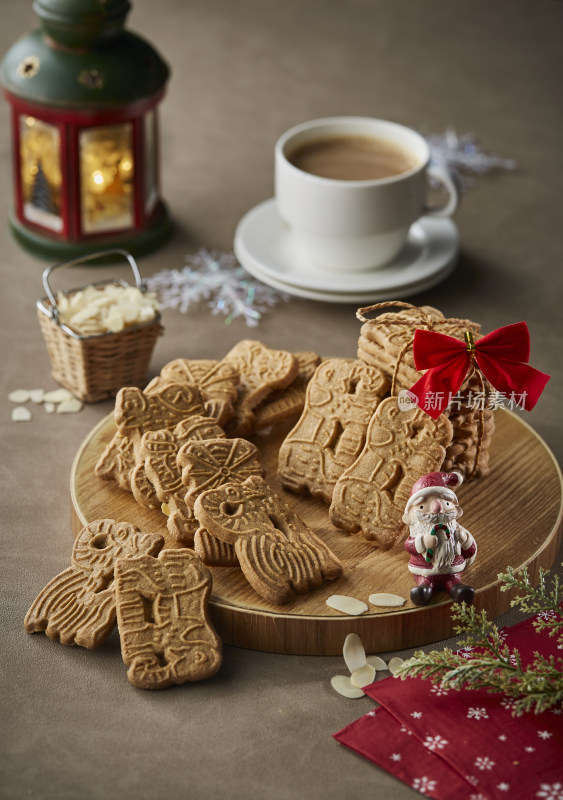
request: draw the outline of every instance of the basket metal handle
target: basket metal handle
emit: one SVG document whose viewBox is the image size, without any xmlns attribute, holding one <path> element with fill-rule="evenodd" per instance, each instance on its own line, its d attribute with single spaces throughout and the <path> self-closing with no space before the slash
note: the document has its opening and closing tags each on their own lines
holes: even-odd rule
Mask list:
<svg viewBox="0 0 563 800">
<path fill-rule="evenodd" d="M 86 263 L 90 261 L 112 255 L 122 255 L 129 263 L 134 274 L 136 286 L 141 292 L 145 292 L 147 287 L 143 282 L 136 263 L 132 255 L 123 249 L 110 249 L 82 256 L 72 260 L 51 265 L 44 270 L 42 276 L 43 286 L 51 304 L 51 317 L 58 322 L 59 314 L 57 303 L 49 282 L 49 277 L 55 270 L 68 267 L 75 266 Z"/>
</svg>

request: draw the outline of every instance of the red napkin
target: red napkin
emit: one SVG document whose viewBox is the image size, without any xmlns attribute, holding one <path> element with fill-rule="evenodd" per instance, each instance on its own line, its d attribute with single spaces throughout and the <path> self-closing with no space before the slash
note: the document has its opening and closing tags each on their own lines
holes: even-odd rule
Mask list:
<svg viewBox="0 0 563 800">
<path fill-rule="evenodd" d="M 519 717 L 511 717 L 512 702 L 502 695 L 479 690 L 443 690 L 428 680 L 413 677 L 405 680 L 390 678 L 365 687 L 364 692 L 382 705 L 334 735 L 339 742 L 372 761 L 424 795 L 439 800 L 495 800 L 499 798 L 520 800 L 563 800 L 563 715 L 561 707 L 539 714 L 527 713 Z M 562 657 L 555 638 L 535 631 L 531 619 L 500 631 L 509 647 L 519 651 L 524 665 L 532 660 L 534 652 Z M 457 651 L 470 657 L 470 647 Z"/>
</svg>

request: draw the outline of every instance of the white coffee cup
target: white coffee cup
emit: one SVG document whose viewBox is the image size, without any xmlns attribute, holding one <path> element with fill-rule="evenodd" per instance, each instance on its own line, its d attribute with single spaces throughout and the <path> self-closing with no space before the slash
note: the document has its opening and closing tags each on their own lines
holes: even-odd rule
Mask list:
<svg viewBox="0 0 563 800">
<path fill-rule="evenodd" d="M 407 127 L 388 121 L 362 117 L 331 117 L 307 122 L 293 127 L 279 138 L 275 147 L 275 193 L 278 213 L 289 226 L 298 251 L 313 265 L 327 270 L 348 271 L 365 271 L 380 267 L 388 263 L 400 252 L 406 241 L 411 225 L 423 215 L 451 216 L 458 206 L 459 197 L 454 183 L 446 170 L 430 164 L 430 149 L 423 137 Z M 305 171 L 291 163 L 289 157 L 304 145 L 332 137 L 367 137 L 391 143 L 408 153 L 412 166 L 405 171 L 387 177 L 365 180 L 346 180 L 324 177 Z M 442 208 L 428 206 L 428 176 L 438 180 L 448 192 L 448 200 Z"/>
</svg>

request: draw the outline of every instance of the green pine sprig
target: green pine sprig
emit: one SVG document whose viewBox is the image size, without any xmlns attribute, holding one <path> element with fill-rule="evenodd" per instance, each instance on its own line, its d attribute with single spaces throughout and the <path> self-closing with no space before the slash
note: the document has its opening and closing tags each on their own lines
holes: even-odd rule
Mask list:
<svg viewBox="0 0 563 800">
<path fill-rule="evenodd" d="M 545 657 L 536 652 L 532 663 L 524 670 L 518 650 L 507 647 L 496 625 L 488 620 L 486 613 L 464 603 L 451 605 L 455 633 L 462 636 L 459 645 L 468 649 L 479 648 L 476 653 L 465 657 L 446 647 L 443 651 L 415 652 L 413 657 L 405 661 L 394 675 L 399 678 L 418 677 L 429 679 L 444 689 L 483 689 L 495 693 L 501 693 L 510 699 L 513 715 L 518 716 L 530 711 L 538 713 L 563 703 L 563 658 Z M 546 630 L 550 636 L 558 635 L 558 644 L 563 645 L 563 620 L 559 615 L 559 607 L 563 599 L 558 576 L 554 577 L 549 588 L 546 581 L 547 571 L 540 569 L 538 587 L 532 587 L 526 568 L 517 573 L 509 567 L 507 572 L 498 576 L 503 582 L 501 590 L 517 589 L 522 593 L 512 600 L 511 605 L 518 606 L 525 613 L 543 614 L 532 623 L 537 631 Z"/>
</svg>

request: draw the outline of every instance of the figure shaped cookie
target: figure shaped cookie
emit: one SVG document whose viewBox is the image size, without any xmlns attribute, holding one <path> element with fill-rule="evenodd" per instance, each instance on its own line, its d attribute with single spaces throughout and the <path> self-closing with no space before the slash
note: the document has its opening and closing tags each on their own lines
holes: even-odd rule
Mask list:
<svg viewBox="0 0 563 800">
<path fill-rule="evenodd" d="M 206 407 L 214 410 L 220 425 L 224 424 L 234 415 L 234 405 L 238 395 L 237 388 L 239 381 L 239 374 L 234 364 L 228 361 L 176 359 L 165 365 L 161 371 L 161 377 L 170 382 L 194 384 L 199 388 Z"/>
<path fill-rule="evenodd" d="M 135 387 L 124 387 L 117 393 L 114 411 L 114 418 L 118 429 L 100 457 L 95 467 L 95 475 L 104 480 L 115 480 L 122 489 L 131 491 L 131 473 L 140 464 L 139 449 L 143 432 L 173 427 L 186 418 L 197 415 L 204 415 L 205 410 L 197 387 L 177 384 L 167 384 L 154 393 L 148 394 Z M 137 478 L 139 496 L 144 496 L 146 488 Z"/>
<path fill-rule="evenodd" d="M 95 466 L 95 472 L 96 476 L 103 480 L 114 481 L 124 490 L 131 491 L 131 473 L 136 464 L 136 460 L 133 440 L 128 436 L 124 435 L 117 431 L 114 435 L 109 443 L 104 450 Z"/>
<path fill-rule="evenodd" d="M 288 602 L 295 596 L 319 587 L 326 581 L 338 578 L 342 572 L 342 565 L 332 552 L 261 478 L 253 477 L 240 484 L 228 484 L 205 492 L 196 499 L 194 511 L 204 529 L 221 540 L 234 545 L 243 573 L 256 592 L 271 604 L 278 605 Z"/>
<path fill-rule="evenodd" d="M 181 472 L 176 460 L 179 449 L 186 443 L 193 439 L 217 438 L 224 437 L 224 432 L 212 419 L 197 415 L 183 420 L 172 430 L 167 428 L 157 431 L 147 431 L 142 437 L 138 453 L 140 464 L 131 472 L 131 483 L 134 497 L 140 504 L 150 508 L 159 508 L 163 502 L 169 502 L 170 495 L 182 489 Z M 149 498 L 144 487 L 145 479 L 153 489 Z"/>
<path fill-rule="evenodd" d="M 330 503 L 334 487 L 339 477 L 356 459 L 364 445 L 366 432 L 369 421 L 389 387 L 389 381 L 380 370 L 356 360 L 331 359 L 321 363 L 308 385 L 305 406 L 301 417 L 280 448 L 278 464 L 278 475 L 283 486 L 297 493 L 310 493 Z"/>
<path fill-rule="evenodd" d="M 191 441 L 224 438 L 224 431 L 209 418 L 200 416 L 194 416 L 180 422 L 173 430 L 147 431 L 142 438 L 138 454 L 143 464 L 134 470 L 132 480 L 135 475 L 143 471 L 153 487 L 159 509 L 164 502 L 168 507 L 167 528 L 173 539 L 187 545 L 191 545 L 198 526 L 192 510 L 184 501 L 186 489 L 182 482 L 182 471 L 177 461 L 178 453 L 185 444 Z"/>
<path fill-rule="evenodd" d="M 255 408 L 255 417 L 254 430 L 262 430 L 292 417 L 296 417 L 302 413 L 305 403 L 306 392 L 307 386 L 321 360 L 320 356 L 312 350 L 294 353 L 299 366 L 299 370 L 297 376 L 287 388 L 272 393 Z"/>
<path fill-rule="evenodd" d="M 127 676 L 130 682 L 140 688 L 155 689 L 211 677 L 220 668 L 222 656 L 221 642 L 209 620 L 208 604 L 212 583 L 210 573 L 192 549 L 162 550 L 158 557 L 144 556 L 120 559 L 116 566 L 117 615 L 123 661 L 128 668 Z"/>
<path fill-rule="evenodd" d="M 380 404 L 369 425 L 365 446 L 357 460 L 342 474 L 335 487 L 329 516 L 335 526 L 351 532 L 361 531 L 366 538 L 376 542 L 384 549 L 391 547 L 401 537 L 403 510 L 413 484 L 421 474 L 439 470 L 452 437 L 452 425 L 443 414 L 436 421 L 416 406 L 407 411 L 401 411 L 396 397 L 385 400 Z"/>
<path fill-rule="evenodd" d="M 44 631 L 49 638 L 67 645 L 74 644 L 92 649 L 98 647 L 107 637 L 115 624 L 116 612 L 114 577 L 114 567 L 118 558 L 141 554 L 156 555 L 165 543 L 160 535 L 143 533 L 136 526 L 107 519 L 94 521 L 83 528 L 75 541 L 72 557 L 72 565 L 49 582 L 39 594 L 25 616 L 24 627 L 28 633 Z"/>
<path fill-rule="evenodd" d="M 287 387 L 297 376 L 299 367 L 297 360 L 291 353 L 281 350 L 273 350 L 256 340 L 242 340 L 229 351 L 223 361 L 232 364 L 240 376 L 238 391 L 238 398 L 235 405 L 235 417 L 226 425 L 226 431 L 229 436 L 244 436 L 253 430 L 255 421 L 254 409 L 273 391 Z"/>
<path fill-rule="evenodd" d="M 204 410 L 201 395 L 197 387 L 176 383 L 169 383 L 155 393 L 146 394 L 139 389 L 132 387 L 126 387 L 120 390 L 116 397 L 114 416 L 116 424 L 120 433 L 132 437 L 135 448 L 139 445 L 142 434 L 149 431 L 171 428 L 186 418 L 197 415 L 204 416 Z"/>
<path fill-rule="evenodd" d="M 182 481 L 187 490 L 184 499 L 190 509 L 196 530 L 199 525 L 192 511 L 197 496 L 208 489 L 216 488 L 227 483 L 241 483 L 251 476 L 264 476 L 264 471 L 259 459 L 258 450 L 255 445 L 242 438 L 199 442 L 189 442 L 180 449 L 177 460 L 182 470 Z M 202 529 L 196 534 L 193 547 L 207 565 L 220 566 L 232 566 L 238 564 L 238 559 L 231 545 L 224 543 L 220 546 L 213 542 L 211 534 Z"/>
</svg>

